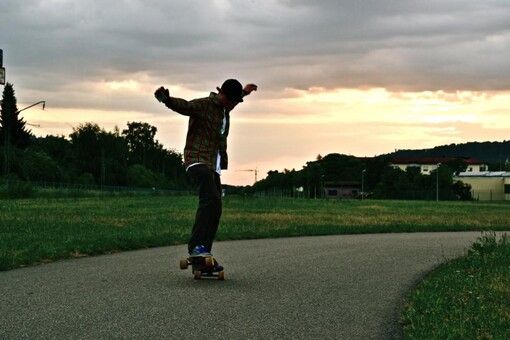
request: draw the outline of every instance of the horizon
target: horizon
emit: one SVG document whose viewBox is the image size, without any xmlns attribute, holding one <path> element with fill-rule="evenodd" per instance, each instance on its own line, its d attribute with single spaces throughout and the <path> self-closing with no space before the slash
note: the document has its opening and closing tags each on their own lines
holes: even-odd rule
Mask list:
<svg viewBox="0 0 510 340">
<path fill-rule="evenodd" d="M 169 1 L 154 1 L 149 5 L 143 1 L 103 2 L 96 0 L 88 2 L 29 0 L 22 4 L 14 0 L 4 0 L 0 5 L 0 40 L 7 82 L 14 84 L 19 109 L 45 99 L 47 109 L 34 108 L 21 112 L 26 121 L 41 127 L 29 127 L 36 136 L 69 135 L 80 123 L 93 122 L 110 132 L 116 125 L 122 130 L 129 121 L 144 121 L 158 128 L 156 139 L 166 148 L 182 154 L 187 130 L 187 118 L 169 110 L 154 99 L 153 92 L 159 86 L 169 87 L 171 95 L 189 100 L 206 96 L 228 78 L 238 78 L 242 84 L 255 83 L 260 87 L 232 112 L 228 144 L 230 168 L 222 173 L 222 182 L 231 185 L 253 184 L 253 173 L 238 171 L 257 168 L 261 179 L 270 170 L 299 169 L 320 154 L 339 153 L 362 157 L 391 153 L 396 149 L 425 149 L 443 145 L 485 141 L 506 141 L 510 127 L 510 29 L 510 3 L 501 0 L 477 1 L 396 1 L 391 3 L 347 1 L 326 1 L 311 4 L 301 0 L 271 0 L 255 2 L 216 0 L 204 3 Z"/>
</svg>

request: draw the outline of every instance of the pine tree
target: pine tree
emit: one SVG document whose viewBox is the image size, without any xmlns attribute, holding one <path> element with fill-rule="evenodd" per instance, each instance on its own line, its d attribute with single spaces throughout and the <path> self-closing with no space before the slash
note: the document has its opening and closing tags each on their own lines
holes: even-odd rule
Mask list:
<svg viewBox="0 0 510 340">
<path fill-rule="evenodd" d="M 1 105 L 0 118 L 0 145 L 7 145 L 25 149 L 29 144 L 30 140 L 30 131 L 27 131 L 25 127 L 26 122 L 21 118 L 19 116 L 13 84 L 7 83 L 4 88 Z"/>
</svg>

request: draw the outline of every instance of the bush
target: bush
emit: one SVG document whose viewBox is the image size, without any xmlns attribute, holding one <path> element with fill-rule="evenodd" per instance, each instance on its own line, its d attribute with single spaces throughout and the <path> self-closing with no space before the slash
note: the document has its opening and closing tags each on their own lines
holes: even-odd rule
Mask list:
<svg viewBox="0 0 510 340">
<path fill-rule="evenodd" d="M 453 183 L 452 188 L 453 193 L 458 200 L 472 200 L 471 189 L 471 185 L 463 183 L 462 181 L 455 181 L 457 182 Z"/>
<path fill-rule="evenodd" d="M 21 157 L 19 166 L 24 179 L 31 181 L 48 181 L 53 182 L 60 181 L 62 176 L 61 171 L 58 165 L 49 155 L 42 151 L 35 151 L 27 148 L 23 153 Z"/>
<path fill-rule="evenodd" d="M 510 249 L 510 234 L 504 233 L 499 240 L 495 232 L 488 232 L 483 235 L 479 238 L 477 240 L 468 251 L 468 254 L 472 256 L 478 256 L 483 257 L 492 255 L 498 251 L 501 253 L 509 253 Z"/>
<path fill-rule="evenodd" d="M 90 173 L 84 172 L 86 173 L 83 173 L 77 178 L 76 183 L 84 185 L 94 185 L 95 183 L 94 176 Z"/>
<path fill-rule="evenodd" d="M 141 165 L 136 164 L 129 167 L 127 174 L 128 185 L 134 187 L 155 187 L 157 184 L 157 177 L 155 173 Z"/>
<path fill-rule="evenodd" d="M 12 181 L 8 181 L 7 188 L 7 194 L 9 198 L 29 198 L 34 196 L 35 191 L 30 182 L 21 181 L 17 180 L 10 180 Z"/>
</svg>

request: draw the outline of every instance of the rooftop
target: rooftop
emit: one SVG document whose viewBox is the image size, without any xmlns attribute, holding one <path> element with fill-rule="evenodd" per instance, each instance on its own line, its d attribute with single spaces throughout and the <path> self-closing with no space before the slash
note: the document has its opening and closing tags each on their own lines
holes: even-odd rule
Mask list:
<svg viewBox="0 0 510 340">
<path fill-rule="evenodd" d="M 500 171 L 484 171 L 482 172 L 462 172 L 458 173 L 455 177 L 510 177 L 510 172 Z"/>
<path fill-rule="evenodd" d="M 475 158 L 467 157 L 394 157 L 391 162 L 393 164 L 420 164 L 435 165 L 441 163 L 447 163 L 452 161 L 459 160 L 463 161 L 467 164 L 472 165 L 480 165 L 485 163 Z"/>
</svg>

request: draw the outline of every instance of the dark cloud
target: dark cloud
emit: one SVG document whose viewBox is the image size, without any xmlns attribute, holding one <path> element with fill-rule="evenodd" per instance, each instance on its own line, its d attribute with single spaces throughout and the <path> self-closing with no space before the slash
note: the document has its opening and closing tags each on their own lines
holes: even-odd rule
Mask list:
<svg viewBox="0 0 510 340">
<path fill-rule="evenodd" d="M 510 74 L 510 3 L 506 1 L 409 1 L 405 0 L 371 1 L 317 1 L 291 0 L 255 1 L 225 0 L 203 1 L 127 1 L 3 0 L 0 4 L 0 48 L 4 49 L 7 77 L 24 91 L 43 91 L 61 106 L 84 105 L 122 109 L 128 106 L 140 108 L 148 103 L 147 93 L 134 94 L 123 103 L 101 99 L 100 95 L 77 90 L 80 83 L 130 79 L 146 73 L 155 84 L 180 84 L 195 90 L 206 91 L 215 87 L 226 77 L 236 76 L 243 80 L 261 83 L 261 89 L 280 91 L 286 88 L 306 89 L 310 87 L 341 88 L 385 87 L 391 90 L 482 90 L 508 90 Z"/>
</svg>

